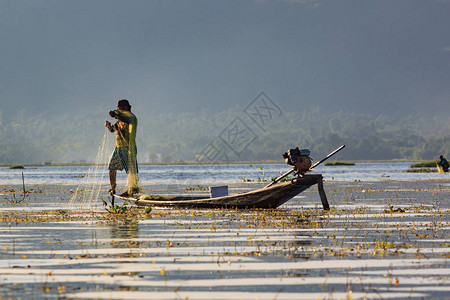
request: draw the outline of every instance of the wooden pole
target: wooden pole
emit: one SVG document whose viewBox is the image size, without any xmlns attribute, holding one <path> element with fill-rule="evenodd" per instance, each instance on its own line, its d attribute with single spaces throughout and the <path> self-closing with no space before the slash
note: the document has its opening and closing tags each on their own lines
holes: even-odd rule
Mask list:
<svg viewBox="0 0 450 300">
<path fill-rule="evenodd" d="M 273 185 L 289 175 L 296 170 L 294 169 L 291 170 L 283 174 L 279 177 L 274 180 L 270 183 L 263 188 L 267 188 Z"/>
<path fill-rule="evenodd" d="M 329 204 L 327 199 L 326 194 L 323 187 L 323 180 L 321 176 L 318 180 L 318 189 L 320 197 L 323 207 L 324 210 L 330 210 Z"/>
<path fill-rule="evenodd" d="M 345 145 L 341 145 L 341 146 L 329 154 L 324 158 L 312 166 L 311 166 L 309 170 L 311 171 L 312 170 L 317 166 L 323 162 L 328 159 L 335 154 L 341 150 L 345 147 Z"/>
</svg>

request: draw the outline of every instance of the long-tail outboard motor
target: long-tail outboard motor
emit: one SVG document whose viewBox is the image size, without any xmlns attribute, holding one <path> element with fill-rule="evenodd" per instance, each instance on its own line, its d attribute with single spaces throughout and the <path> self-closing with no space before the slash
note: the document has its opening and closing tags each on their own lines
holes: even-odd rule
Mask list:
<svg viewBox="0 0 450 300">
<path fill-rule="evenodd" d="M 294 174 L 301 176 L 305 174 L 306 172 L 311 171 L 317 166 L 341 150 L 346 146 L 341 144 L 341 146 L 313 165 L 311 167 L 312 160 L 309 156 L 311 151 L 308 149 L 298 149 L 300 148 L 291 149 L 287 152 L 282 155 L 288 165 L 293 166 L 293 169 L 283 174 L 264 187 L 266 188 L 270 187 L 289 175 L 294 172 Z M 321 199 L 324 198 L 326 202 L 326 196 L 321 197 Z M 320 186 L 319 189 L 320 192 Z"/>
<path fill-rule="evenodd" d="M 299 149 L 298 147 L 294 149 L 291 149 L 283 154 L 283 158 L 284 158 L 287 165 L 293 166 L 296 173 L 302 175 L 306 173 L 310 168 L 312 164 L 312 160 L 310 157 L 310 150 L 308 149 Z"/>
</svg>

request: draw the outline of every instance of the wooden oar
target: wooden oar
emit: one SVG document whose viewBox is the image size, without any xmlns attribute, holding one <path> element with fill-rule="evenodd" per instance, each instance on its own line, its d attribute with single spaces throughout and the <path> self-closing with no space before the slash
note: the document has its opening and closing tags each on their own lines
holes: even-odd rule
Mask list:
<svg viewBox="0 0 450 300">
<path fill-rule="evenodd" d="M 323 162 L 328 159 L 335 154 L 341 150 L 345 147 L 345 145 L 341 145 L 341 146 L 329 154 L 324 158 L 312 166 L 310 167 L 309 171 L 311 171 L 317 166 Z"/>
<path fill-rule="evenodd" d="M 309 172 L 311 171 L 320 164 L 341 150 L 346 146 L 344 145 L 341 146 L 329 154 L 324 158 L 318 162 L 311 166 L 307 172 Z M 295 169 L 293 169 L 283 174 L 267 185 L 263 188 L 267 188 L 275 184 L 287 176 L 295 171 Z"/>
</svg>

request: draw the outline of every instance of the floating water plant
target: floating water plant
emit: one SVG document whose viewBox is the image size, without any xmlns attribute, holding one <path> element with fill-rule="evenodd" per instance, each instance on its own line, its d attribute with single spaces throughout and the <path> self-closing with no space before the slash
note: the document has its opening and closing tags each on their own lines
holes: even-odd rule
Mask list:
<svg viewBox="0 0 450 300">
<path fill-rule="evenodd" d="M 437 168 L 437 162 L 435 161 L 427 161 L 429 162 L 425 162 L 413 164 L 409 167 L 411 168 L 407 170 L 407 172 L 412 173 L 433 173 L 438 171 Z"/>
<path fill-rule="evenodd" d="M 434 168 L 436 167 L 436 163 L 438 163 L 435 161 L 427 161 L 429 162 L 425 162 L 413 164 L 409 167 L 411 168 Z"/>
<path fill-rule="evenodd" d="M 129 211 L 128 204 L 129 203 L 125 202 L 121 205 L 116 204 L 114 205 L 108 205 L 106 201 L 103 200 L 103 205 L 104 205 L 106 210 L 110 213 L 117 214 L 123 214 L 128 212 Z"/>
<path fill-rule="evenodd" d="M 13 165 L 8 168 L 10 169 L 24 169 L 24 166 L 22 165 Z"/>
<path fill-rule="evenodd" d="M 385 209 L 384 212 L 387 213 L 403 213 L 407 210 L 405 209 L 403 209 L 399 207 L 395 208 L 393 208 L 395 207 L 391 205 L 390 204 L 389 209 Z"/>
<path fill-rule="evenodd" d="M 265 174 L 264 170 L 262 166 L 258 166 L 256 170 L 257 174 L 257 181 L 260 182 L 264 182 L 265 180 Z M 246 180 L 243 176 L 244 183 L 246 181 L 248 182 L 253 181 L 248 179 Z M 253 169 L 255 169 L 253 165 L 253 164 L 248 165 Z"/>
<path fill-rule="evenodd" d="M 188 191 L 207 191 L 208 189 L 208 187 L 204 187 L 204 186 L 197 185 L 197 186 L 190 187 L 186 187 L 185 190 Z M 155 199 L 151 199 L 152 200 L 157 200 Z M 147 200 L 151 200 L 149 199 L 147 199 Z"/>
<path fill-rule="evenodd" d="M 279 180 L 280 183 L 286 182 L 291 180 L 294 179 L 289 176 L 287 176 Z M 272 182 L 276 180 L 279 177 L 277 176 L 273 177 L 271 179 Z M 284 174 L 280 173 L 280 176 Z"/>
<path fill-rule="evenodd" d="M 433 173 L 437 172 L 437 168 L 415 168 L 413 169 L 409 169 L 405 172 L 412 173 Z"/>
<path fill-rule="evenodd" d="M 346 166 L 355 165 L 355 163 L 350 161 L 336 161 L 336 160 L 333 162 L 328 162 L 323 165 L 328 166 L 338 166 L 342 165 Z"/>
</svg>

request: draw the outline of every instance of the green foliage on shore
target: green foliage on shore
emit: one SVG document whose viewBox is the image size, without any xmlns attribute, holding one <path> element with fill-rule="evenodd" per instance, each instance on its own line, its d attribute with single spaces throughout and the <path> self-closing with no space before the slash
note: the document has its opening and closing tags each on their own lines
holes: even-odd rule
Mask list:
<svg viewBox="0 0 450 300">
<path fill-rule="evenodd" d="M 169 163 L 192 162 L 211 144 L 217 145 L 224 155 L 216 158 L 218 162 L 284 161 L 281 155 L 289 149 L 297 147 L 310 149 L 312 158 L 318 160 L 342 144 L 348 145 L 345 149 L 336 155 L 336 160 L 387 160 L 392 159 L 425 160 L 436 159 L 441 154 L 448 158 L 450 151 L 450 125 L 448 118 L 407 116 L 396 118 L 382 115 L 374 116 L 366 114 L 343 112 L 323 113 L 318 109 L 296 112 L 290 111 L 266 121 L 266 126 L 262 129 L 246 115 L 243 108 L 235 108 L 227 111 L 217 112 L 204 111 L 178 114 L 169 113 L 157 114 L 150 112 L 136 112 L 139 119 L 138 137 L 137 142 L 139 163 Z M 95 161 L 99 145 L 105 132 L 104 121 L 110 120 L 105 107 L 104 111 L 91 111 L 83 115 L 41 115 L 26 116 L 23 112 L 16 115 L 0 113 L 0 163 L 8 164 L 16 162 L 27 164 L 48 161 L 74 163 Z M 254 134 L 250 142 L 246 143 L 246 139 L 239 139 L 238 151 L 234 151 L 223 140 L 225 131 L 238 116 Z M 114 134 L 107 133 L 111 136 L 110 145 L 114 145 Z"/>
</svg>

